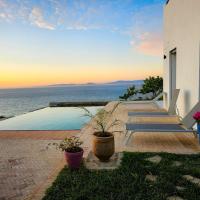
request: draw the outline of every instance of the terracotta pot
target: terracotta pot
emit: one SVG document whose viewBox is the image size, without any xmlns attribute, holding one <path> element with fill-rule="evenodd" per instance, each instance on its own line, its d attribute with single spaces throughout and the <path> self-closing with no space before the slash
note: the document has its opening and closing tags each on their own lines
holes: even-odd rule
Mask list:
<svg viewBox="0 0 200 200">
<path fill-rule="evenodd" d="M 96 157 L 101 161 L 104 162 L 108 162 L 110 158 L 114 153 L 115 149 L 114 138 L 113 134 L 110 133 L 109 132 L 107 137 L 101 137 L 97 136 L 98 134 L 99 133 L 94 133 L 93 146 L 93 152 Z"/>
<path fill-rule="evenodd" d="M 69 167 L 69 168 L 74 169 L 78 169 L 80 166 L 83 156 L 83 149 L 82 151 L 74 153 L 68 152 L 65 151 L 64 153 L 66 161 Z"/>
</svg>

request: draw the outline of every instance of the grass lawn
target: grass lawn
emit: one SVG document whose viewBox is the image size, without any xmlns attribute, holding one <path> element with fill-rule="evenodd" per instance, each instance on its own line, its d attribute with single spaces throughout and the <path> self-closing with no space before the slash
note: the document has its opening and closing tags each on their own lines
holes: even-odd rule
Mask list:
<svg viewBox="0 0 200 200">
<path fill-rule="evenodd" d="M 129 153 L 125 152 L 123 158 L 121 165 L 118 169 L 109 171 L 104 170 L 102 171 L 90 171 L 83 166 L 77 171 L 71 171 L 66 167 L 61 171 L 53 185 L 47 190 L 46 195 L 42 200 L 163 200 L 171 196 L 178 196 L 183 199 L 192 200 L 200 200 L 200 185 L 191 183 L 182 177 L 184 175 L 190 175 L 197 178 L 200 178 L 200 154 L 196 155 L 179 155 L 163 153 Z M 145 159 L 156 155 L 159 155 L 163 159 L 158 163 L 153 163 Z M 156 175 L 157 177 L 156 181 L 151 181 L 146 179 L 146 175 Z M 178 161 L 183 164 L 179 166 L 174 166 L 174 161 Z M 176 188 L 176 186 L 184 187 L 181 190 Z"/>
</svg>

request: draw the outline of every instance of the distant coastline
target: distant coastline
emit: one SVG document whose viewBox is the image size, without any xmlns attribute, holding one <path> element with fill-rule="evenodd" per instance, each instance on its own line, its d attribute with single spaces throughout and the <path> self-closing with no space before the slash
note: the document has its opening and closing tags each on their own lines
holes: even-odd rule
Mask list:
<svg viewBox="0 0 200 200">
<path fill-rule="evenodd" d="M 9 87 L 7 88 L 5 87 L 1 88 L 0 86 L 0 90 L 13 90 L 35 88 L 40 88 L 57 87 L 65 87 L 82 86 L 92 86 L 115 85 L 137 85 L 135 86 L 143 84 L 144 80 L 117 80 L 117 81 L 101 83 L 94 83 L 92 82 L 76 84 L 77 83 L 65 83 L 67 84 L 63 83 L 54 84 L 46 85 L 34 86 L 14 87 Z"/>
<path fill-rule="evenodd" d="M 92 102 L 101 101 L 99 102 L 108 101 L 113 101 L 118 100 L 120 95 L 124 94 L 128 87 L 134 85 L 138 88 L 142 87 L 143 82 L 142 80 L 130 81 L 123 81 L 118 81 L 101 84 L 96 84 L 90 83 L 78 85 L 79 84 L 57 84 L 52 86 L 48 86 L 27 88 L 18 88 L 0 89 L 0 116 L 4 117 L 8 117 L 26 113 L 34 110 L 49 106 L 49 102 Z"/>
<path fill-rule="evenodd" d="M 121 84 L 119 85 L 124 84 L 132 84 L 139 85 L 143 84 L 143 80 L 127 80 L 129 81 L 125 80 L 120 80 L 116 81 L 103 83 L 94 83 L 92 82 L 80 84 L 56 84 L 48 85 L 45 87 L 59 87 L 74 86 L 82 86 L 97 85 L 110 85 Z"/>
</svg>

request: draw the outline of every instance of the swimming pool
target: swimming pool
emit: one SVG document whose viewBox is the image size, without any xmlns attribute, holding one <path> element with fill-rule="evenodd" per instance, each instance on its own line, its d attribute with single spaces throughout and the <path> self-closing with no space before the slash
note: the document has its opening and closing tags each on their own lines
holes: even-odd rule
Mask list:
<svg viewBox="0 0 200 200">
<path fill-rule="evenodd" d="M 14 117 L 3 121 L 0 121 L 0 130 L 74 130 L 81 129 L 85 123 L 89 122 L 90 119 L 88 117 L 84 116 L 84 110 L 80 108 L 76 107 L 60 107 L 52 108 L 48 107 L 43 109 L 32 112 Z M 98 109 L 103 108 L 100 106 L 98 107 L 85 107 L 89 110 L 94 114 L 96 113 Z"/>
</svg>

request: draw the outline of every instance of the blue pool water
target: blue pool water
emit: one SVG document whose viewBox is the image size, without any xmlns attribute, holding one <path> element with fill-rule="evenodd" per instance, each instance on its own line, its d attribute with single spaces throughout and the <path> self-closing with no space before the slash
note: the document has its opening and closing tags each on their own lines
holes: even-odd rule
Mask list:
<svg viewBox="0 0 200 200">
<path fill-rule="evenodd" d="M 72 130 L 81 129 L 82 126 L 90 120 L 88 117 L 84 116 L 85 111 L 84 113 L 83 109 L 76 107 L 72 107 L 52 108 L 48 107 L 43 109 L 32 112 L 14 117 L 3 121 L 0 121 L 0 130 Z M 94 115 L 96 113 L 98 109 L 103 108 L 101 107 L 87 107 L 87 109 L 91 111 Z"/>
</svg>

